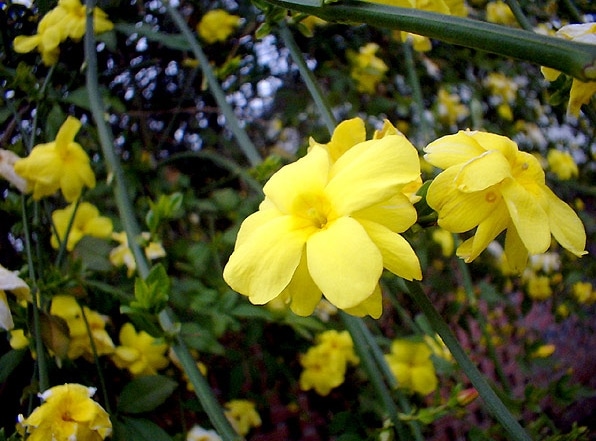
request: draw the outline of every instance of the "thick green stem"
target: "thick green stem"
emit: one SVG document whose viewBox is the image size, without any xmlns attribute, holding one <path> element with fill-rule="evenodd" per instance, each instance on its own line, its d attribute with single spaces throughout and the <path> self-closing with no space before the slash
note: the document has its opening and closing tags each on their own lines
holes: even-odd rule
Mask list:
<svg viewBox="0 0 596 441">
<path fill-rule="evenodd" d="M 201 47 L 195 35 L 189 28 L 186 22 L 179 12 L 166 1 L 165 5 L 168 13 L 182 34 L 188 42 L 192 51 L 199 62 L 199 65 L 207 81 L 210 90 L 226 120 L 226 125 L 231 131 L 235 137 L 241 150 L 252 166 L 256 166 L 262 162 L 262 159 L 256 148 L 240 124 L 230 104 L 227 102 L 225 94 L 220 85 L 212 69 L 208 59 Z"/>
<path fill-rule="evenodd" d="M 556 69 L 584 81 L 596 79 L 596 45 L 577 43 L 558 38 L 471 19 L 434 13 L 410 8 L 401 8 L 359 1 L 330 3 L 322 6 L 318 0 L 264 0 L 273 5 L 317 16 L 327 21 L 346 23 L 366 23 L 374 26 L 405 31 L 441 40 L 446 42 L 531 62 Z"/>
<path fill-rule="evenodd" d="M 486 407 L 491 414 L 498 420 L 509 435 L 512 441 L 531 441 L 530 437 L 492 389 L 482 374 L 470 359 L 456 338 L 447 324 L 442 318 L 423 291 L 421 285 L 417 282 L 406 282 L 409 293 L 414 301 L 425 315 L 435 332 L 439 334 L 442 339 L 463 371 L 467 376 L 482 398 Z"/>
<path fill-rule="evenodd" d="M 313 99 L 319 110 L 320 114 L 324 121 L 331 135 L 336 127 L 336 120 L 332 113 L 312 72 L 307 66 L 301 51 L 285 21 L 282 21 L 279 26 L 279 33 L 285 45 L 289 50 L 293 60 L 297 66 L 302 77 Z"/>
<path fill-rule="evenodd" d="M 93 9 L 95 5 L 95 0 L 88 0 L 86 4 L 87 14 L 85 41 L 85 53 L 87 65 L 87 88 L 89 95 L 90 108 L 97 127 L 102 151 L 106 165 L 114 181 L 114 193 L 119 213 L 128 238 L 128 242 L 136 262 L 139 276 L 145 278 L 149 275 L 150 268 L 142 249 L 135 239 L 139 236 L 140 230 L 127 191 L 127 183 L 119 161 L 113 149 L 113 136 L 104 119 L 104 112 L 103 105 L 99 92 L 97 73 L 97 59 L 95 49 L 95 40 L 93 26 Z M 189 379 L 194 387 L 196 394 L 211 422 L 221 437 L 227 441 L 241 440 L 226 418 L 211 389 L 199 370 L 181 336 L 174 331 L 176 327 L 171 317 L 171 312 L 166 308 L 160 312 L 158 319 L 165 332 L 174 335 L 172 347 Z"/>
</svg>

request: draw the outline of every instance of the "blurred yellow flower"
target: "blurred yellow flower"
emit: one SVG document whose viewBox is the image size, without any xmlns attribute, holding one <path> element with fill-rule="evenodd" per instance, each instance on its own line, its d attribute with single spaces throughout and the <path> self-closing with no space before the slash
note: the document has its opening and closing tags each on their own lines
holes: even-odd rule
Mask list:
<svg viewBox="0 0 596 441">
<path fill-rule="evenodd" d="M 253 402 L 248 400 L 235 399 L 224 404 L 224 413 L 232 426 L 239 435 L 244 436 L 253 428 L 260 427 L 262 422 Z"/>
<path fill-rule="evenodd" d="M 496 98 L 497 102 L 497 111 L 502 118 L 509 121 L 513 120 L 513 114 L 510 104 L 514 102 L 516 98 L 519 85 L 513 80 L 501 73 L 497 72 L 491 72 L 486 78 L 483 83 L 489 90 L 492 97 Z"/>
<path fill-rule="evenodd" d="M 264 304 L 280 296 L 288 301 L 295 314 L 306 316 L 311 314 L 323 295 L 335 306 L 352 314 L 379 317 L 382 311 L 381 292 L 377 284 L 384 267 L 399 276 L 410 280 L 421 279 L 421 271 L 417 255 L 400 233 L 408 229 L 416 220 L 417 215 L 410 200 L 402 191 L 405 186 L 420 179 L 419 161 L 416 149 L 402 135 L 391 135 L 369 141 L 340 132 L 347 136 L 340 141 L 339 156 L 332 152 L 334 147 L 312 143 L 306 156 L 276 172 L 264 187 L 265 198 L 258 211 L 244 221 L 239 231 L 235 248 L 224 270 L 224 279 L 236 291 L 247 296 L 253 304 Z"/>
<path fill-rule="evenodd" d="M 8 301 L 5 291 L 11 291 L 16 297 L 18 302 L 30 302 L 32 299 L 29 286 L 18 276 L 18 272 L 9 270 L 0 265 L 0 328 L 7 330 L 10 330 L 14 328 L 14 323 Z"/>
<path fill-rule="evenodd" d="M 464 242 L 457 248 L 457 255 L 467 262 L 473 261 L 502 231 L 507 230 L 505 241 L 505 252 L 509 266 L 518 273 L 524 268 L 529 254 L 537 254 L 545 252 L 551 244 L 551 234 L 565 248 L 577 256 L 585 254 L 586 235 L 582 222 L 573 210 L 556 196 L 546 185 L 544 172 L 534 156 L 518 150 L 517 144 L 504 136 L 478 131 L 461 131 L 456 134 L 445 136 L 429 144 L 425 149 L 425 159 L 437 167 L 445 170 L 432 181 L 427 194 L 427 202 L 439 215 L 438 223 L 442 228 L 455 233 L 462 233 L 476 228 L 475 235 Z"/>
<path fill-rule="evenodd" d="M 568 105 L 567 114 L 578 118 L 581 106 L 590 102 L 591 97 L 596 93 L 596 81 L 584 82 L 574 78 L 572 82 L 570 93 L 570 97 Z M 596 23 L 585 23 L 583 24 L 572 24 L 561 27 L 555 34 L 558 37 L 577 42 L 589 44 L 596 44 Z M 542 66 L 541 70 L 545 78 L 549 81 L 555 81 L 561 73 L 554 69 Z"/>
<path fill-rule="evenodd" d="M 596 302 L 596 293 L 593 289 L 592 283 L 588 282 L 576 282 L 572 287 L 572 293 L 577 302 L 583 304 L 591 304 Z"/>
<path fill-rule="evenodd" d="M 91 236 L 99 238 L 106 238 L 110 237 L 113 228 L 111 219 L 99 215 L 99 211 L 93 204 L 86 202 L 82 202 L 77 206 L 73 203 L 63 209 L 57 209 L 52 214 L 52 219 L 55 229 L 54 233 L 51 238 L 51 246 L 57 249 L 60 243 L 65 240 L 65 236 L 76 206 L 76 211 L 68 237 L 66 248 L 68 251 L 72 251 L 78 242 L 85 236 Z"/>
<path fill-rule="evenodd" d="M 67 295 L 57 295 L 52 298 L 50 309 L 50 314 L 60 317 L 66 322 L 69 332 L 69 339 L 68 350 L 66 355 L 69 359 L 73 360 L 83 356 L 88 362 L 93 362 L 94 358 L 94 350 L 90 343 L 92 338 L 95 349 L 95 353 L 99 356 L 113 353 L 115 347 L 111 338 L 105 329 L 107 319 L 97 312 L 92 310 L 85 306 L 81 307 L 74 297 Z M 85 319 L 89 327 L 88 331 Z"/>
<path fill-rule="evenodd" d="M 541 276 L 533 275 L 528 279 L 527 284 L 527 292 L 530 298 L 537 300 L 546 300 L 552 296 L 552 290 L 550 284 L 550 278 L 547 276 Z"/>
<path fill-rule="evenodd" d="M 112 264 L 117 267 L 124 265 L 127 267 L 127 276 L 130 277 L 136 272 L 136 262 L 131 250 L 128 245 L 128 241 L 126 232 L 112 232 L 112 239 L 120 243 L 121 244 L 111 250 L 109 255 L 109 259 Z M 147 259 L 152 260 L 164 257 L 166 253 L 161 243 L 157 242 L 148 242 L 150 239 L 150 232 L 144 232 L 140 235 L 145 244 L 144 251 Z"/>
<path fill-rule="evenodd" d="M 453 234 L 450 232 L 441 228 L 436 228 L 432 233 L 432 237 L 433 241 L 440 245 L 442 253 L 444 257 L 448 257 L 452 255 L 455 247 L 455 243 L 454 241 Z"/>
<path fill-rule="evenodd" d="M 90 161 L 88 155 L 74 139 L 82 124 L 78 119 L 69 116 L 60 128 L 55 141 L 35 146 L 27 158 L 18 160 L 14 166 L 15 172 L 26 180 L 35 200 L 51 195 L 60 188 L 67 202 L 72 202 L 80 196 L 84 185 L 92 189 L 95 185 L 95 176 L 90 166 Z"/>
<path fill-rule="evenodd" d="M 40 394 L 41 399 L 45 401 L 26 418 L 19 414 L 19 425 L 27 432 L 27 441 L 100 441 L 111 435 L 112 427 L 108 414 L 98 403 L 91 399 L 97 389 L 71 383 L 53 387 Z"/>
<path fill-rule="evenodd" d="M 207 12 L 200 21 L 197 26 L 197 31 L 201 38 L 209 44 L 226 41 L 231 34 L 241 25 L 241 18 L 238 16 L 229 14 L 229 13 L 222 9 L 215 9 Z"/>
<path fill-rule="evenodd" d="M 127 323 L 122 326 L 119 334 L 120 346 L 116 347 L 111 359 L 119 369 L 128 369 L 133 376 L 156 375 L 158 370 L 165 368 L 170 363 L 165 354 L 169 346 L 165 343 L 160 343 L 153 337 L 144 331 L 137 332 L 131 323 Z"/>
<path fill-rule="evenodd" d="M 300 388 L 305 391 L 313 389 L 320 395 L 324 396 L 328 395 L 333 388 L 343 384 L 348 364 L 355 365 L 359 364 L 359 359 L 356 355 L 353 348 L 353 343 L 350 334 L 346 331 L 339 332 L 334 330 L 330 330 L 322 333 L 317 336 L 317 344 L 309 348 L 307 352 L 300 357 L 300 362 L 303 368 L 299 381 Z"/>
<path fill-rule="evenodd" d="M 386 354 L 385 358 L 390 369 L 396 378 L 399 388 L 403 388 L 422 395 L 426 395 L 432 392 L 437 388 L 438 382 L 433 363 L 431 359 L 432 351 L 425 342 L 419 342 L 403 339 L 397 339 L 392 342 L 390 354 Z"/>
<path fill-rule="evenodd" d="M 542 344 L 544 345 L 540 345 L 537 349 L 532 352 L 531 356 L 534 358 L 546 358 L 550 356 L 555 352 L 556 348 L 557 347 L 553 344 Z"/>
<path fill-rule="evenodd" d="M 9 343 L 11 347 L 16 350 L 27 348 L 29 345 L 29 337 L 25 333 L 24 329 L 14 329 L 10 331 L 10 338 Z"/>
<path fill-rule="evenodd" d="M 511 26 L 517 26 L 518 24 L 517 20 L 515 17 L 508 4 L 501 0 L 489 2 L 486 6 L 486 20 L 493 23 Z"/>
<path fill-rule="evenodd" d="M 18 36 L 14 39 L 13 46 L 16 53 L 26 53 L 36 49 L 41 54 L 43 63 L 48 66 L 55 64 L 58 60 L 59 54 L 59 44 L 70 38 L 75 41 L 79 41 L 85 34 L 86 8 L 79 0 L 60 0 L 57 6 L 49 11 L 39 22 L 36 35 L 30 36 Z M 94 17 L 94 33 L 99 34 L 113 29 L 113 23 L 108 19 L 107 14 L 95 6 L 93 13 Z"/>
<path fill-rule="evenodd" d="M 369 43 L 359 49 L 357 53 L 348 49 L 347 56 L 351 66 L 351 78 L 355 81 L 359 92 L 372 94 L 375 93 L 378 83 L 383 79 L 388 67 L 383 60 L 376 56 L 379 46 L 374 43 Z"/>
<path fill-rule="evenodd" d="M 466 106 L 462 104 L 459 95 L 455 94 L 451 94 L 445 89 L 441 88 L 438 93 L 437 108 L 439 119 L 444 125 L 453 126 L 459 121 L 469 116 L 469 111 Z"/>
<path fill-rule="evenodd" d="M 568 180 L 579 175 L 578 167 L 573 158 L 569 152 L 552 149 L 548 151 L 547 159 L 550 170 L 557 175 L 560 180 Z"/>
</svg>

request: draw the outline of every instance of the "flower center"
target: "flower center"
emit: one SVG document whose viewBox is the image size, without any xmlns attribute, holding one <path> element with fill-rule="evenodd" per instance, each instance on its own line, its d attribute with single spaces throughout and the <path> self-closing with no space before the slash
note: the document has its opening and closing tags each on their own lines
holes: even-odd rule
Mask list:
<svg viewBox="0 0 596 441">
<path fill-rule="evenodd" d="M 309 220 L 315 228 L 324 229 L 331 217 L 332 207 L 325 195 L 320 193 L 306 193 L 297 197 L 293 205 L 293 212 L 295 215 Z"/>
</svg>

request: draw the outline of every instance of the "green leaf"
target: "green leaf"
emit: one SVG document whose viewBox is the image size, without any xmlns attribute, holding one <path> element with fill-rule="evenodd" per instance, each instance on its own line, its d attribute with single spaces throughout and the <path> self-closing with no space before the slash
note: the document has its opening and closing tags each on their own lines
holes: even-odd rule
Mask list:
<svg viewBox="0 0 596 441">
<path fill-rule="evenodd" d="M 4 354 L 0 359 L 0 383 L 4 383 L 8 378 L 13 371 L 18 367 L 24 356 L 27 350 L 12 350 Z"/>
<path fill-rule="evenodd" d="M 125 386 L 120 396 L 118 404 L 118 411 L 125 413 L 134 414 L 152 411 L 165 402 L 167 398 L 171 395 L 178 385 L 178 383 L 168 377 L 159 375 L 153 376 L 144 376 L 133 380 Z"/>
<path fill-rule="evenodd" d="M 162 429 L 154 423 L 145 419 L 126 417 L 120 417 L 113 421 L 113 427 L 114 431 L 112 437 L 113 441 L 172 441 L 172 438 Z"/>
<path fill-rule="evenodd" d="M 165 269 L 162 264 L 158 264 L 151 268 L 150 272 L 145 281 L 138 276 L 135 280 L 135 285 L 134 289 L 135 295 L 135 299 L 130 303 L 130 307 L 134 309 L 138 309 L 156 313 L 160 311 L 165 307 L 168 300 L 171 285 L 170 280 Z"/>
</svg>

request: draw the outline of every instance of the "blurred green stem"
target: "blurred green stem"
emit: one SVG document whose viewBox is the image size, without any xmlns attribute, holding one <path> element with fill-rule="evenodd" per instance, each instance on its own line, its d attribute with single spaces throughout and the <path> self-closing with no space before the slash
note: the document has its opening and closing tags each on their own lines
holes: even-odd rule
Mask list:
<svg viewBox="0 0 596 441">
<path fill-rule="evenodd" d="M 320 114 L 324 121 L 331 135 L 336 127 L 336 120 L 331 110 L 323 96 L 321 89 L 316 80 L 312 72 L 308 67 L 305 61 L 302 53 L 285 21 L 282 20 L 279 24 L 279 33 L 285 45 L 289 50 L 293 60 L 297 66 L 304 82 L 319 110 Z"/>
<path fill-rule="evenodd" d="M 435 332 L 438 333 L 465 374 L 481 396 L 488 411 L 498 420 L 509 435 L 511 441 L 531 441 L 530 437 L 492 389 L 482 374 L 470 359 L 456 338 L 447 324 L 442 318 L 429 299 L 423 291 L 420 283 L 406 281 L 406 285 L 411 296 L 414 301 L 425 315 Z"/>
<path fill-rule="evenodd" d="M 144 279 L 148 276 L 150 269 L 142 249 L 136 240 L 139 235 L 140 231 L 127 190 L 127 184 L 120 162 L 113 149 L 113 136 L 104 119 L 103 103 L 99 94 L 99 87 L 97 73 L 97 62 L 93 24 L 93 9 L 95 5 L 95 0 L 87 0 L 86 9 L 87 14 L 85 40 L 85 56 L 87 64 L 87 87 L 91 112 L 97 127 L 102 151 L 107 168 L 114 181 L 114 193 L 119 213 L 128 238 L 128 243 L 133 253 L 137 266 L 139 276 Z M 175 332 L 176 327 L 172 312 L 167 309 L 160 312 L 158 319 L 164 331 L 173 337 L 171 347 L 179 359 L 183 368 L 195 390 L 196 395 L 217 432 L 226 441 L 234 441 L 242 439 L 231 426 L 207 382 L 200 372 L 193 358 L 179 333 Z"/>
<path fill-rule="evenodd" d="M 320 0 L 263 0 L 270 4 L 316 16 L 331 22 L 351 23 L 366 23 L 378 27 L 396 29 L 430 37 L 449 43 L 528 61 L 543 66 L 550 67 L 568 74 L 583 81 L 596 80 L 596 45 L 577 43 L 554 37 L 542 35 L 536 33 L 466 18 L 440 14 L 409 8 L 402 8 L 360 1 L 346 1 L 329 3 L 322 6 Z"/>
<path fill-rule="evenodd" d="M 525 30 L 533 32 L 533 27 L 532 25 L 525 15 L 522 9 L 517 0 L 506 0 L 506 2 L 510 8 L 521 27 Z"/>
<path fill-rule="evenodd" d="M 220 85 L 211 66 L 207 57 L 197 39 L 196 35 L 191 31 L 186 22 L 179 12 L 175 8 L 170 5 L 169 1 L 165 1 L 166 8 L 169 15 L 188 42 L 192 51 L 199 62 L 199 65 L 207 81 L 210 90 L 225 118 L 226 125 L 231 131 L 235 137 L 240 148 L 252 166 L 256 166 L 263 161 L 258 151 L 240 124 L 230 104 L 227 102 L 225 94 Z"/>
</svg>

